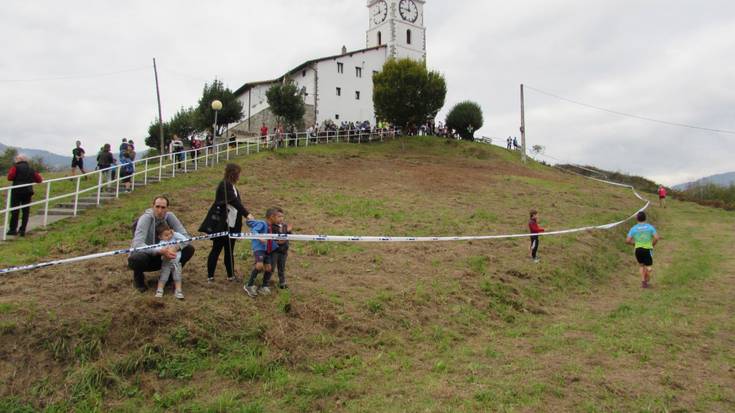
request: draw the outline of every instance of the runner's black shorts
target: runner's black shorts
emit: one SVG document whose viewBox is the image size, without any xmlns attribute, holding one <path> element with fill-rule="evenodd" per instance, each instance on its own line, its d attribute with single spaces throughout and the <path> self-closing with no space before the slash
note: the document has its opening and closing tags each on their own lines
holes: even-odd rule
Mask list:
<svg viewBox="0 0 735 413">
<path fill-rule="evenodd" d="M 83 159 L 79 159 L 73 158 L 71 163 L 71 167 L 73 168 L 78 167 L 81 169 L 83 169 Z"/>
<path fill-rule="evenodd" d="M 645 248 L 636 248 L 635 253 L 638 263 L 649 267 L 653 265 L 653 261 L 652 250 Z"/>
</svg>

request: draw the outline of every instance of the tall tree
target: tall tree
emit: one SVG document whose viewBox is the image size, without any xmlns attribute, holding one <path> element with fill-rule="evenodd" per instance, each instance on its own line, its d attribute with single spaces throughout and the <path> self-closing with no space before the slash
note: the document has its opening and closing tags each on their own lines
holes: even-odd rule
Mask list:
<svg viewBox="0 0 735 413">
<path fill-rule="evenodd" d="M 436 117 L 439 110 L 443 107 L 447 90 L 445 79 L 439 72 L 427 70 L 424 62 L 407 59 L 393 60 L 387 61 L 381 71 L 373 75 L 373 101 L 377 119 L 387 121 L 396 126 L 400 126 L 404 128 L 417 127 Z"/>
<path fill-rule="evenodd" d="M 185 108 L 182 107 L 168 123 L 168 130 L 172 137 L 175 134 L 184 139 L 188 137 L 197 130 L 197 113 L 193 107 Z"/>
<path fill-rule="evenodd" d="M 212 127 L 215 116 L 214 111 L 211 107 L 211 103 L 215 100 L 221 101 L 223 106 L 217 115 L 217 129 L 216 133 L 220 135 L 223 128 L 231 123 L 237 122 L 241 120 L 243 116 L 243 104 L 239 101 L 231 90 L 223 85 L 222 81 L 216 79 L 210 84 L 205 84 L 203 91 L 196 110 L 195 124 L 198 130 L 206 130 Z"/>
<path fill-rule="evenodd" d="M 294 82 L 289 82 L 284 84 L 279 83 L 272 86 L 266 93 L 268 103 L 273 114 L 286 124 L 293 126 L 302 124 L 305 111 L 304 101 L 300 91 Z"/>
<path fill-rule="evenodd" d="M 161 130 L 159 121 L 157 119 L 149 125 L 148 131 L 148 135 L 145 139 L 145 144 L 149 147 L 153 149 L 157 153 L 160 149 L 160 130 Z M 164 148 L 168 148 L 168 146 L 171 140 L 171 136 L 169 133 L 169 126 L 167 122 L 164 122 L 163 126 L 164 140 Z"/>
<path fill-rule="evenodd" d="M 463 101 L 454 106 L 450 111 L 446 119 L 446 125 L 448 128 L 456 130 L 463 139 L 468 140 L 474 140 L 474 132 L 481 128 L 483 125 L 483 117 L 481 108 L 477 103 L 469 101 Z"/>
</svg>

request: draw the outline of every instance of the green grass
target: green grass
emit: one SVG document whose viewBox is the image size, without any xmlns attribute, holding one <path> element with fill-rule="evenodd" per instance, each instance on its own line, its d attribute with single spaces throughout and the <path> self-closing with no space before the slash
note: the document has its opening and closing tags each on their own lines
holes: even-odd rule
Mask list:
<svg viewBox="0 0 735 413">
<path fill-rule="evenodd" d="M 237 291 L 204 286 L 194 265 L 186 302 L 153 306 L 147 299 L 115 291 L 115 300 L 96 306 L 80 299 L 93 288 L 67 292 L 69 303 L 21 303 L 15 296 L 0 304 L 0 345 L 28 345 L 59 372 L 30 380 L 31 385 L 0 400 L 0 411 L 300 412 L 539 411 L 727 411 L 735 400 L 731 383 L 721 366 L 735 368 L 735 356 L 726 339 L 735 333 L 726 305 L 705 286 L 723 281 L 723 265 L 731 262 L 725 246 L 732 245 L 731 214 L 674 202 L 667 211 L 652 211 L 651 218 L 665 237 L 656 254 L 656 290 L 641 292 L 637 287 L 629 248 L 621 243 L 627 228 L 568 237 L 542 238 L 540 265 L 525 259 L 527 240 L 456 244 L 388 245 L 292 243 L 289 265 L 291 289 L 252 301 Z M 276 201 L 287 206 L 296 226 L 339 234 L 435 235 L 523 232 L 530 205 L 542 210 L 542 224 L 554 229 L 623 218 L 640 205 L 624 191 L 566 177 L 537 163 L 516 171 L 534 173 L 484 181 L 481 189 L 433 193 L 425 188 L 388 192 L 306 175 L 292 179 L 272 178 L 262 165 L 272 163 L 288 173 L 318 162 L 401 162 L 409 165 L 398 173 L 428 164 L 459 163 L 471 168 L 518 167 L 517 154 L 490 147 L 427 138 L 405 141 L 362 146 L 330 145 L 259 154 L 240 161 L 244 168 L 241 184 L 246 201 L 260 210 Z M 4 245 L 3 265 L 127 246 L 131 222 L 160 190 L 172 195 L 173 208 L 193 228 L 210 201 L 221 167 L 167 181 L 159 188 L 149 187 L 104 208 L 55 225 L 47 235 Z M 679 368 L 692 361 L 712 382 L 696 388 Z M 115 280 L 94 285 L 129 287 L 127 271 Z M 102 264 L 114 268 L 124 261 L 110 259 Z M 246 242 L 238 251 L 249 261 Z M 23 272 L 9 282 L 22 285 Z M 709 350 L 705 358 L 696 351 L 704 346 Z"/>
</svg>

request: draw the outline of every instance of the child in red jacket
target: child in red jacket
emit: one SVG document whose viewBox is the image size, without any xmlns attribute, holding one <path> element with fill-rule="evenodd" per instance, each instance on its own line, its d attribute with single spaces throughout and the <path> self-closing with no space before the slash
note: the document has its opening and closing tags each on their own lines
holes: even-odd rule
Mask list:
<svg viewBox="0 0 735 413">
<path fill-rule="evenodd" d="M 528 225 L 531 234 L 537 234 L 545 231 L 545 229 L 539 226 L 538 221 L 538 213 L 534 208 L 530 212 L 530 217 Z M 531 239 L 531 243 L 529 248 L 530 256 L 534 261 L 534 262 L 538 263 L 539 259 L 537 256 L 537 252 L 539 245 L 539 235 L 532 235 L 530 239 Z"/>
</svg>

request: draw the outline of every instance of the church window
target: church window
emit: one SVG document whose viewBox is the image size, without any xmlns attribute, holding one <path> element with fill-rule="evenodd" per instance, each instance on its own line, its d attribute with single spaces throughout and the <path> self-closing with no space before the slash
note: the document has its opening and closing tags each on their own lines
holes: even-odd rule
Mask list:
<svg viewBox="0 0 735 413">
<path fill-rule="evenodd" d="M 303 70 L 302 73 L 302 77 L 305 77 L 306 75 L 306 70 Z"/>
<path fill-rule="evenodd" d="M 377 33 L 378 44 L 379 46 L 382 45 L 382 34 L 379 30 Z"/>
<path fill-rule="evenodd" d="M 344 64 L 338 61 L 337 66 L 338 73 L 343 73 L 344 71 Z"/>
<path fill-rule="evenodd" d="M 341 96 L 341 89 L 342 88 L 338 87 L 336 89 L 336 94 L 337 96 Z"/>
<path fill-rule="evenodd" d="M 362 68 L 360 67 L 356 67 L 356 77 L 361 78 L 362 76 Z"/>
<path fill-rule="evenodd" d="M 408 29 L 407 32 L 407 43 L 409 46 L 412 42 L 412 33 L 410 29 Z"/>
<path fill-rule="evenodd" d="M 360 100 L 360 91 L 356 91 L 355 94 L 356 100 Z"/>
</svg>

